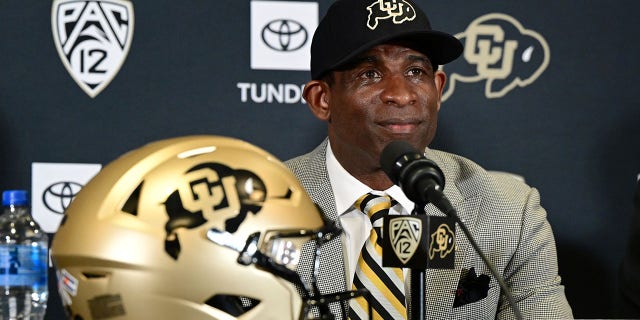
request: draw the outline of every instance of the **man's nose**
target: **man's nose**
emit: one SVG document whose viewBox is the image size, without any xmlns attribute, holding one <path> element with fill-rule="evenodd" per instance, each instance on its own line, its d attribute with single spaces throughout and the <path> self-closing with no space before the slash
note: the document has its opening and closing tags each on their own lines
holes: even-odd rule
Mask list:
<svg viewBox="0 0 640 320">
<path fill-rule="evenodd" d="M 381 94 L 381 98 L 384 103 L 393 105 L 402 106 L 413 104 L 416 102 L 417 97 L 415 89 L 412 83 L 403 75 L 395 75 L 386 79 L 384 89 Z"/>
</svg>

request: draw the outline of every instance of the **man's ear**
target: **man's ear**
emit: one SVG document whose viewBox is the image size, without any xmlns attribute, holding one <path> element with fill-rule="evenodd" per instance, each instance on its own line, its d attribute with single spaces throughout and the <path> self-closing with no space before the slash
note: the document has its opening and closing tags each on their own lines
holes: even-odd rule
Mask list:
<svg viewBox="0 0 640 320">
<path fill-rule="evenodd" d="M 329 94 L 329 87 L 327 83 L 323 81 L 319 80 L 312 80 L 307 83 L 304 88 L 303 93 L 303 97 L 306 101 L 313 114 L 319 119 L 325 121 L 330 121 Z"/>
<path fill-rule="evenodd" d="M 434 80 L 437 93 L 437 105 L 438 111 L 440 108 L 444 87 L 446 83 L 447 77 L 445 73 L 441 70 L 437 70 L 434 75 Z"/>
</svg>

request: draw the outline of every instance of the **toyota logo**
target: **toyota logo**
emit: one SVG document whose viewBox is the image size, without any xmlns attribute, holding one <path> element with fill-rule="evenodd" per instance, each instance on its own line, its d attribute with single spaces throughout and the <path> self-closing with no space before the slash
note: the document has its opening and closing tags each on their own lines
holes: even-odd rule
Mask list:
<svg viewBox="0 0 640 320">
<path fill-rule="evenodd" d="M 308 38 L 308 31 L 298 22 L 293 20 L 283 19 L 279 19 L 270 22 L 263 27 L 261 35 L 263 42 L 270 48 L 277 51 L 283 51 L 285 52 L 297 50 L 304 46 Z"/>
<path fill-rule="evenodd" d="M 51 185 L 43 192 L 42 199 L 44 206 L 52 212 L 60 214 L 64 214 L 64 212 L 77 194 L 81 189 L 83 185 L 73 182 L 63 181 L 65 182 L 58 182 Z"/>
</svg>

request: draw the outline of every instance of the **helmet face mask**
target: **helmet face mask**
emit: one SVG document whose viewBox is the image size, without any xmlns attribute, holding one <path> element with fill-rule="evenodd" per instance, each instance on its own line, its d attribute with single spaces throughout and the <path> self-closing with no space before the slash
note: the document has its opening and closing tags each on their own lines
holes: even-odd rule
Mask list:
<svg viewBox="0 0 640 320">
<path fill-rule="evenodd" d="M 207 232 L 207 238 L 214 243 L 232 250 L 238 253 L 237 263 L 244 265 L 253 265 L 288 281 L 297 286 L 303 299 L 311 298 L 318 289 L 312 287 L 312 283 L 305 283 L 296 272 L 304 247 L 311 244 L 315 247 L 321 247 L 324 242 L 330 240 L 342 231 L 334 225 L 328 222 L 318 230 L 267 230 L 264 235 L 257 233 L 252 234 L 244 241 L 235 237 L 231 233 L 213 228 Z M 318 252 L 312 251 L 313 255 L 311 260 L 316 261 Z"/>
<path fill-rule="evenodd" d="M 281 162 L 263 150 L 240 140 L 216 136 L 191 136 L 155 142 L 132 151 L 111 162 L 83 188 L 70 205 L 52 244 L 51 253 L 58 275 L 60 296 L 72 319 L 300 319 L 306 316 L 311 305 L 323 307 L 313 278 L 306 284 L 296 271 L 301 263 L 317 266 L 316 260 L 319 247 L 341 231 L 332 224 L 327 222 L 296 179 Z M 310 255 L 301 253 L 305 250 L 312 250 Z"/>
</svg>

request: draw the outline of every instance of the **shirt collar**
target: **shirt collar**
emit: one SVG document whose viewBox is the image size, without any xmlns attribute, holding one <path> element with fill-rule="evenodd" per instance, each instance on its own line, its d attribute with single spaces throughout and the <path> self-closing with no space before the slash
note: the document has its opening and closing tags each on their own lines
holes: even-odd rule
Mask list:
<svg viewBox="0 0 640 320">
<path fill-rule="evenodd" d="M 339 215 L 349 211 L 357 199 L 365 193 L 370 192 L 377 194 L 387 194 L 397 201 L 403 208 L 406 212 L 411 213 L 414 207 L 414 203 L 408 199 L 399 186 L 394 185 L 386 190 L 381 191 L 373 190 L 358 180 L 345 170 L 336 158 L 332 151 L 330 143 L 328 142 L 326 154 L 326 163 L 327 171 L 336 203 L 336 210 Z"/>
</svg>

